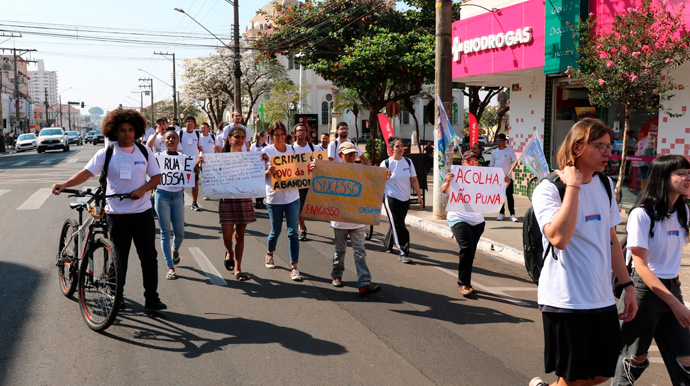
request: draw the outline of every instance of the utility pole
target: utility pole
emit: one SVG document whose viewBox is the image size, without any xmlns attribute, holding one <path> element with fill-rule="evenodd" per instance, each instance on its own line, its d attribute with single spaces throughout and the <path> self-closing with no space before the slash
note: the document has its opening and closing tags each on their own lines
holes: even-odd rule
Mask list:
<svg viewBox="0 0 690 386">
<path fill-rule="evenodd" d="M 149 84 L 147 85 L 141 85 L 138 87 L 143 88 L 149 88 L 150 93 L 151 97 L 151 118 L 150 122 L 151 124 L 155 123 L 155 116 L 153 88 L 153 79 L 151 78 L 139 78 L 139 81 L 145 82 L 149 82 Z"/>
<path fill-rule="evenodd" d="M 173 84 L 172 83 L 173 93 L 174 117 L 179 119 L 178 112 L 178 105 L 176 85 L 176 72 L 175 57 L 175 53 L 170 53 L 154 52 L 154 55 L 168 56 L 172 56 L 173 70 L 172 74 L 172 78 Z"/>
<path fill-rule="evenodd" d="M 436 95 L 441 98 L 445 111 L 451 111 L 452 99 L 451 44 L 452 8 L 453 3 L 452 0 L 436 0 L 435 4 L 436 16 L 436 28 L 435 81 Z M 433 216 L 436 219 L 440 219 L 445 218 L 445 211 L 446 203 L 441 188 L 441 172 L 438 167 L 434 167 Z M 447 145 L 445 158 L 448 171 L 452 162 L 452 158 L 448 156 L 449 151 L 451 147 Z M 434 139 L 437 144 L 440 134 L 438 130 L 434 128 Z M 438 147 L 436 147 L 434 160 L 439 160 Z M 438 122 L 438 107 L 436 107 L 436 122 Z M 433 127 L 437 128 L 435 122 Z"/>
<path fill-rule="evenodd" d="M 62 118 L 63 115 L 62 110 L 61 95 L 59 95 L 59 106 L 60 110 L 59 113 L 60 127 L 63 127 L 63 123 Z"/>
<path fill-rule="evenodd" d="M 233 28 L 234 50 L 234 75 L 235 79 L 234 84 L 234 109 L 242 115 L 241 100 L 241 80 L 242 72 L 240 68 L 240 52 L 239 29 L 239 11 L 238 0 L 232 0 L 232 4 L 234 8 L 234 24 Z"/>
<path fill-rule="evenodd" d="M 46 110 L 45 114 L 46 126 L 50 126 L 49 119 L 49 108 L 48 95 L 47 88 L 44 88 L 44 103 Z"/>
</svg>

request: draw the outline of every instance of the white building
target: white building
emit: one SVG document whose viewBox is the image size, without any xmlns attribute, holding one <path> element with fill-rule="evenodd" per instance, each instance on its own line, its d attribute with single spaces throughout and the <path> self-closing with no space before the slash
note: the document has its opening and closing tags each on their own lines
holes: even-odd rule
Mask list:
<svg viewBox="0 0 690 386">
<path fill-rule="evenodd" d="M 45 71 L 44 62 L 43 60 L 37 60 L 38 71 L 29 71 L 29 91 L 30 97 L 35 104 L 44 104 L 46 99 L 46 89 L 47 91 L 47 99 L 50 106 L 58 103 L 58 77 L 56 71 Z"/>
<path fill-rule="evenodd" d="M 308 92 L 305 103 L 301 108 L 300 114 L 318 114 L 318 130 L 319 134 L 329 131 L 335 133 L 335 125 L 339 121 L 346 121 L 350 129 L 350 136 L 355 138 L 355 116 L 350 112 L 343 114 L 333 114 L 334 97 L 340 90 L 331 83 L 320 77 L 313 71 L 300 66 L 292 57 L 278 56 L 278 61 L 286 68 L 289 78 L 297 85 L 301 84 Z M 243 35 L 244 39 L 256 39 L 260 33 L 270 31 L 273 27 L 271 17 L 276 17 L 275 5 L 300 4 L 298 0 L 273 0 L 261 8 L 261 13 L 250 20 L 250 24 Z M 392 122 L 396 135 L 408 140 L 415 129 L 414 120 L 409 113 L 404 111 Z M 453 111 L 448 111 L 449 117 L 457 132 L 462 131 L 463 97 L 462 90 L 453 90 Z M 423 115 L 425 105 L 432 101 L 425 101 L 419 97 L 415 111 L 419 124 L 420 139 L 433 140 L 433 125 L 429 122 L 425 122 Z M 369 138 L 368 123 L 370 114 L 368 109 L 362 109 L 357 116 L 360 137 Z M 264 101 L 259 101 L 253 113 L 258 113 L 262 107 Z M 433 85 L 426 85 L 422 89 L 433 92 Z"/>
</svg>

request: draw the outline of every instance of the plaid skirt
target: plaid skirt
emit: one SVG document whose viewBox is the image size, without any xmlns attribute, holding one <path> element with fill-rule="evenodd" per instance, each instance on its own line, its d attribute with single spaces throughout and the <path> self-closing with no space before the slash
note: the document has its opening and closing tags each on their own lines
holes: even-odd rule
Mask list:
<svg viewBox="0 0 690 386">
<path fill-rule="evenodd" d="M 220 224 L 248 224 L 256 221 L 256 218 L 253 206 L 252 199 L 247 198 L 245 199 L 220 199 L 219 212 Z"/>
</svg>

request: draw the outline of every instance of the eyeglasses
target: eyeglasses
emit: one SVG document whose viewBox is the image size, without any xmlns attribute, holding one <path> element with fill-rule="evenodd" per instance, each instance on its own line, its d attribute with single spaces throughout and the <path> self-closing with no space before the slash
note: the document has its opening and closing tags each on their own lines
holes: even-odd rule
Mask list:
<svg viewBox="0 0 690 386">
<path fill-rule="evenodd" d="M 677 176 L 684 179 L 690 179 L 690 170 L 678 170 L 673 172 L 672 171 L 672 175 Z"/>
<path fill-rule="evenodd" d="M 608 152 L 612 152 L 612 151 L 614 147 L 612 144 L 608 144 L 601 142 L 592 142 L 591 144 L 598 148 L 598 149 L 602 155 L 603 154 L 608 150 Z"/>
</svg>

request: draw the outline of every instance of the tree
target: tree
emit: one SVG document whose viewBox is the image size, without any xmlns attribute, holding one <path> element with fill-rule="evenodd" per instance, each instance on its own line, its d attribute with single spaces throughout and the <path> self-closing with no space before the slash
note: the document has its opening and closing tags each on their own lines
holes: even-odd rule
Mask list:
<svg viewBox="0 0 690 386">
<path fill-rule="evenodd" d="M 363 99 L 361 97 L 355 89 L 346 89 L 338 93 L 335 100 L 334 111 L 340 113 L 352 112 L 355 118 L 356 138 L 359 138 L 358 117 L 361 110 L 367 106 L 367 102 Z"/>
<path fill-rule="evenodd" d="M 279 15 L 274 21 L 273 32 L 262 36 L 256 43 L 256 47 L 264 51 L 265 55 L 288 54 L 299 58 L 299 62 L 339 87 L 353 89 L 365 100 L 372 116 L 382 110 L 388 102 L 399 101 L 419 93 L 423 84 L 432 80 L 434 76 L 435 49 L 434 32 L 434 2 L 418 0 L 405 2 L 416 8 L 403 12 L 395 11 L 388 0 L 308 0 L 298 5 L 278 6 Z M 370 131 L 373 139 L 379 137 L 378 121 L 370 118 Z"/>
<path fill-rule="evenodd" d="M 654 5 L 651 0 L 642 0 L 641 6 L 629 8 L 616 16 L 609 31 L 604 31 L 591 12 L 586 21 L 580 21 L 580 27 L 574 29 L 579 42 L 578 51 L 578 69 L 568 68 L 568 75 L 583 82 L 589 91 L 589 100 L 592 105 L 604 108 L 616 102 L 624 106 L 625 112 L 623 136 L 623 149 L 627 149 L 628 133 L 630 129 L 631 113 L 636 109 L 646 109 L 657 112 L 661 109 L 672 116 L 678 116 L 664 107 L 663 102 L 669 100 L 674 96 L 672 92 L 677 86 L 669 76 L 669 72 L 690 57 L 690 39 L 685 28 L 685 22 L 682 17 L 683 5 L 677 13 L 666 10 L 664 1 Z M 616 198 L 620 200 L 627 158 L 626 152 L 622 152 L 619 173 L 615 189 Z"/>
<path fill-rule="evenodd" d="M 288 79 L 287 73 L 284 67 L 272 58 L 265 58 L 262 56 L 250 55 L 252 51 L 246 50 L 246 54 L 242 58 L 240 65 L 242 72 L 242 90 L 243 98 L 249 102 L 244 121 L 247 123 L 251 121 L 253 109 L 260 97 L 271 92 L 275 82 Z M 227 61 L 229 66 L 232 62 Z"/>
<path fill-rule="evenodd" d="M 156 120 L 159 117 L 167 117 L 170 121 L 174 115 L 174 108 L 172 99 L 167 99 L 161 101 L 155 102 L 155 111 L 157 114 Z M 183 117 L 185 117 L 190 115 L 195 117 L 201 114 L 201 111 L 193 105 L 187 100 L 182 100 L 179 105 L 179 109 L 178 113 Z"/>
<path fill-rule="evenodd" d="M 267 111 L 265 116 L 268 121 L 274 121 L 279 120 L 283 122 L 290 132 L 292 120 L 300 99 L 299 87 L 288 80 L 279 80 L 274 83 L 271 91 L 269 94 L 270 98 L 265 106 Z M 306 96 L 308 91 L 304 90 L 302 96 L 303 100 Z"/>
<path fill-rule="evenodd" d="M 228 90 L 227 83 L 231 83 L 232 75 L 227 71 L 227 67 L 219 58 L 219 54 L 215 53 L 203 58 L 193 59 L 185 59 L 184 62 L 185 69 L 182 75 L 182 79 L 187 82 L 182 85 L 183 93 L 182 104 L 189 103 L 197 107 L 205 112 L 211 122 L 212 127 L 216 127 L 218 123 L 222 121 L 223 117 L 223 112 L 231 99 L 232 101 L 232 89 Z"/>
<path fill-rule="evenodd" d="M 503 90 L 503 87 L 469 86 L 463 89 L 463 94 L 469 98 L 469 113 L 473 113 L 479 123 L 485 110 L 491 101 L 499 92 Z M 485 94 L 482 96 L 480 95 L 480 91 Z"/>
</svg>

